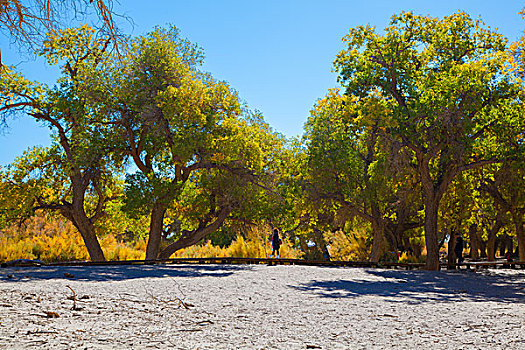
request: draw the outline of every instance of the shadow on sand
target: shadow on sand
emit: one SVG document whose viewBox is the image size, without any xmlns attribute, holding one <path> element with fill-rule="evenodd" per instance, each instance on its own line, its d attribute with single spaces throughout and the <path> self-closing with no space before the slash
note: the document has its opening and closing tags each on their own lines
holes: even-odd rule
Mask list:
<svg viewBox="0 0 525 350">
<path fill-rule="evenodd" d="M 525 303 L 525 274 L 506 274 L 494 272 L 441 272 L 419 271 L 398 271 L 365 269 L 366 273 L 371 279 L 335 280 L 314 281 L 298 286 L 289 286 L 305 292 L 313 293 L 322 298 L 350 298 L 362 296 L 374 296 L 390 298 L 392 302 L 400 301 L 417 304 L 428 302 L 481 301 L 491 301 L 513 303 Z"/>
<path fill-rule="evenodd" d="M 82 281 L 116 281 L 143 278 L 190 277 L 188 278 L 201 277 L 225 277 L 229 276 L 237 271 L 250 269 L 250 266 L 224 265 L 124 265 L 120 266 L 85 266 L 51 267 L 19 267 L 5 268 L 0 271 L 0 282 L 25 282 L 37 280 L 68 279 Z"/>
</svg>

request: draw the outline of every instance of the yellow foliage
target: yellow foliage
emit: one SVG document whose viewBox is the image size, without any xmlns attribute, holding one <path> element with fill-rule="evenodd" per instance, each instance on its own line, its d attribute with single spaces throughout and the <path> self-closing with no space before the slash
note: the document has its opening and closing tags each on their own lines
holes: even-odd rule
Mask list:
<svg viewBox="0 0 525 350">
<path fill-rule="evenodd" d="M 271 253 L 271 245 L 268 239 L 269 231 L 263 228 L 254 228 L 247 233 L 245 238 L 239 234 L 229 247 L 221 248 L 217 246 L 213 246 L 209 240 L 205 244 L 192 246 L 178 251 L 172 256 L 173 258 L 186 257 L 190 258 L 213 257 L 231 257 L 254 258 L 263 258 L 268 257 Z M 294 248 L 290 242 L 284 239 L 280 249 L 280 258 L 300 258 L 303 253 L 299 250 Z"/>
<path fill-rule="evenodd" d="M 265 250 L 266 248 L 264 244 L 259 241 L 251 239 L 247 239 L 245 240 L 242 236 L 238 236 L 231 244 L 227 249 L 227 256 L 235 257 L 250 258 L 261 258 L 266 257 Z"/>
<path fill-rule="evenodd" d="M 213 246 L 209 240 L 205 244 L 201 245 L 197 245 L 191 246 L 187 248 L 179 250 L 172 255 L 171 258 L 189 258 L 212 257 L 221 257 L 225 256 L 225 249 L 218 246 Z"/>
<path fill-rule="evenodd" d="M 400 254 L 399 261 L 401 263 L 418 263 L 422 262 L 420 258 L 419 260 L 416 256 L 406 253 L 408 252 L 403 252 Z"/>
<path fill-rule="evenodd" d="M 146 243 L 143 239 L 136 242 L 131 243 L 125 242 L 120 242 L 112 235 L 107 235 L 106 237 L 102 238 L 100 243 L 105 255 L 106 259 L 111 261 L 124 260 L 138 260 L 145 259 L 145 253 Z"/>
<path fill-rule="evenodd" d="M 0 237 L 0 244 L 3 248 L 0 251 L 0 261 L 6 261 L 18 259 L 37 259 L 47 261 L 88 260 L 88 254 L 80 235 L 69 227 L 68 229 L 56 232 L 52 235 L 48 234 L 43 234 L 22 238 L 4 232 Z"/>
<path fill-rule="evenodd" d="M 12 227 L 0 233 L 0 261 L 8 261 L 18 259 L 37 259 L 49 262 L 80 260 L 89 260 L 89 256 L 81 236 L 71 223 L 58 219 L 47 218 L 43 216 L 36 216 L 29 220 L 23 228 Z M 238 257 L 261 258 L 267 257 L 271 252 L 268 230 L 263 228 L 254 228 L 247 233 L 245 238 L 239 235 L 229 247 L 223 248 L 212 245 L 210 241 L 204 244 L 192 246 L 178 251 L 172 256 L 173 258 L 188 257 Z M 107 260 L 113 261 L 118 260 L 144 260 L 147 242 L 144 238 L 133 242 L 123 242 L 119 240 L 112 234 L 108 234 L 99 240 Z M 285 239 L 280 250 L 280 258 L 299 258 L 303 253 L 293 248 L 291 244 Z"/>
<path fill-rule="evenodd" d="M 0 261 L 8 261 L 18 259 L 37 259 L 50 262 L 80 260 L 88 260 L 89 256 L 81 236 L 71 223 L 63 220 L 49 218 L 39 215 L 28 220 L 22 228 L 11 227 L 0 233 Z M 113 235 L 108 235 L 101 239 L 101 245 L 107 260 L 127 260 L 144 259 L 146 242 L 142 240 L 131 243 L 118 242 Z"/>
<path fill-rule="evenodd" d="M 328 233 L 328 240 L 330 244 L 328 248 L 332 260 L 341 261 L 367 261 L 371 250 L 367 246 L 365 233 L 356 230 L 347 235 L 343 232 L 339 231 L 332 233 Z"/>
</svg>

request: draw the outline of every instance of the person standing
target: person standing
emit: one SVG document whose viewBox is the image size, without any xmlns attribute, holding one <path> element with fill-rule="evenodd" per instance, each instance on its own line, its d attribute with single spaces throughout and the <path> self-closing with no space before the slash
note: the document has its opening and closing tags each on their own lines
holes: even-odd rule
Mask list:
<svg viewBox="0 0 525 350">
<path fill-rule="evenodd" d="M 275 258 L 279 258 L 279 250 L 282 243 L 282 242 L 279 236 L 279 232 L 277 228 L 275 229 L 274 229 L 272 237 L 272 254 L 270 255 L 270 259 L 271 258 L 275 256 Z"/>
<path fill-rule="evenodd" d="M 463 239 L 461 235 L 462 234 L 456 233 L 456 240 L 454 250 L 458 263 L 459 264 L 463 262 Z"/>
</svg>

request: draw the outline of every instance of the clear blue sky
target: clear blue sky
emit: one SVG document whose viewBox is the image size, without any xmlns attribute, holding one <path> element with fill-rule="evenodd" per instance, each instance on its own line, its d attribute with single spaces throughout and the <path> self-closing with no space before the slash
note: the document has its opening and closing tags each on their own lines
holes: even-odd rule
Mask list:
<svg viewBox="0 0 525 350">
<path fill-rule="evenodd" d="M 126 34 L 139 35 L 147 32 L 157 25 L 175 24 L 180 30 L 183 36 L 202 47 L 206 55 L 204 70 L 211 72 L 218 79 L 227 81 L 251 108 L 260 110 L 273 128 L 289 137 L 302 134 L 304 124 L 315 101 L 324 96 L 329 88 L 336 86 L 335 74 L 331 73 L 332 63 L 336 55 L 343 47 L 341 39 L 351 27 L 368 23 L 380 29 L 385 27 L 391 15 L 404 11 L 413 11 L 417 14 L 443 17 L 460 9 L 475 17 L 480 16 L 488 24 L 513 41 L 517 40 L 525 28 L 525 23 L 517 13 L 525 4 L 525 0 L 477 0 L 461 1 L 443 0 L 439 1 L 423 0 L 321 0 L 317 1 L 301 0 L 224 0 L 121 0 L 115 7 L 115 11 L 129 16 L 135 22 L 133 27 L 126 22 L 121 22 L 121 27 Z M 39 126 L 28 117 L 21 116 L 15 120 L 10 120 L 10 129 L 0 134 L 0 165 L 6 165 L 30 146 L 49 144 L 49 129 Z M 0 35 L 0 46 L 4 62 L 10 65 L 18 64 L 19 69 L 30 78 L 51 83 L 56 79 L 56 69 L 49 68 L 39 61 L 24 62 L 15 49 L 10 47 L 8 38 Z"/>
</svg>

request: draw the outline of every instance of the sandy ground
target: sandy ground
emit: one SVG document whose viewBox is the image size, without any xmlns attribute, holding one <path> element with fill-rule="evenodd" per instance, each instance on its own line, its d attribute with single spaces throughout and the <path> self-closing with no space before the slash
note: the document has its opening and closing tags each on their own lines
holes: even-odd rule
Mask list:
<svg viewBox="0 0 525 350">
<path fill-rule="evenodd" d="M 0 349 L 305 349 L 525 349 L 525 270 L 487 270 L 480 272 L 438 272 L 296 266 L 169 265 L 163 266 L 61 267 L 0 268 Z"/>
</svg>

